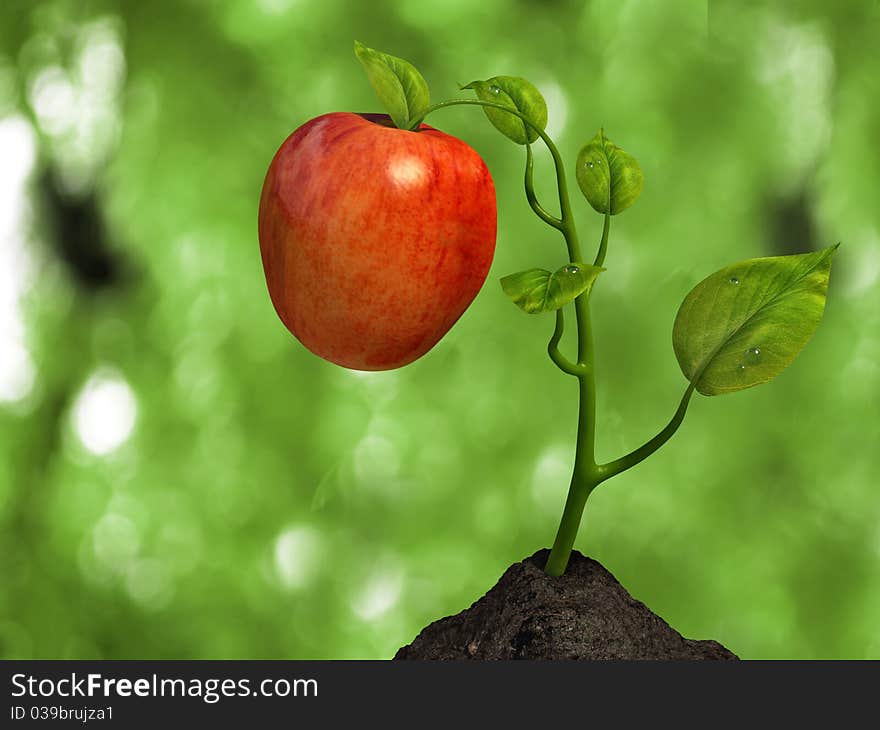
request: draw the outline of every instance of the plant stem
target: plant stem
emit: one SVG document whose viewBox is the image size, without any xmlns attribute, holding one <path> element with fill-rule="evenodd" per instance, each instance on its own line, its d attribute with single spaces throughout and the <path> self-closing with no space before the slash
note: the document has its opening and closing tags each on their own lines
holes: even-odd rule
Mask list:
<svg viewBox="0 0 880 730">
<path fill-rule="evenodd" d="M 557 534 L 545 567 L 545 572 L 552 576 L 559 576 L 564 573 L 580 526 L 587 499 L 599 481 L 598 468 L 595 461 L 595 431 L 596 407 L 595 363 L 592 327 L 589 306 L 589 293 L 578 297 L 574 303 L 577 331 L 578 373 L 579 386 L 578 395 L 578 426 L 574 467 L 567 497 Z M 571 261 L 579 263 L 582 259 L 568 194 L 564 170 L 560 161 L 557 165 L 557 177 L 563 226 L 561 230 L 565 239 Z M 609 222 L 606 217 L 602 246 L 607 247 Z M 562 320 L 557 318 L 557 330 Z"/>
<path fill-rule="evenodd" d="M 562 334 L 564 322 L 561 312 L 557 314 L 556 329 L 548 347 L 550 356 L 564 371 L 576 376 L 579 382 L 579 409 L 575 461 L 569 491 L 557 535 L 544 571 L 556 577 L 563 574 L 567 565 L 588 496 L 601 480 L 599 469 L 595 461 L 595 428 L 596 396 L 593 341 L 589 305 L 589 292 L 574 299 L 577 333 L 577 366 L 573 365 L 558 352 L 558 344 Z M 538 204 L 531 185 L 532 150 L 527 149 L 526 191 L 530 204 L 537 215 L 561 232 L 565 239 L 570 263 L 582 262 L 581 250 L 569 197 L 564 166 L 559 150 L 544 130 L 537 127 L 522 113 L 505 105 L 477 100 L 452 100 L 432 105 L 424 115 L 441 108 L 460 105 L 480 106 L 499 109 L 518 117 L 542 139 L 552 156 L 555 168 L 560 209 L 560 216 L 557 220 Z M 611 217 L 606 215 L 597 261 L 604 260 Z"/>
<path fill-rule="evenodd" d="M 569 490 L 557 534 L 545 567 L 545 572 L 552 576 L 561 576 L 565 571 L 581 521 L 587 498 L 600 481 L 598 469 L 595 460 L 595 430 L 596 396 L 593 341 L 589 304 L 585 295 L 575 300 L 575 309 L 577 320 L 578 348 L 578 370 L 577 375 L 579 382 L 578 419 L 575 459 Z"/>
<path fill-rule="evenodd" d="M 536 215 L 549 225 L 559 230 L 562 230 L 562 221 L 549 213 L 542 207 L 538 201 L 534 190 L 533 179 L 533 156 L 531 145 L 526 144 L 527 159 L 525 172 L 524 185 L 527 199 L 529 203 Z"/>
<path fill-rule="evenodd" d="M 548 344 L 548 353 L 552 361 L 564 372 L 570 375 L 578 377 L 586 370 L 580 365 L 573 363 L 560 352 L 558 346 L 564 331 L 564 316 L 563 309 L 561 308 L 556 310 L 556 324 L 554 332 Z"/>
<path fill-rule="evenodd" d="M 676 411 L 669 423 L 656 435 L 642 446 L 620 458 L 598 467 L 600 482 L 608 479 L 636 465 L 655 452 L 669 440 L 679 428 L 686 414 L 689 403 L 700 374 L 690 383 L 684 394 Z"/>
<path fill-rule="evenodd" d="M 610 226 L 610 213 L 606 211 L 604 218 L 603 231 L 598 252 L 593 265 L 599 266 L 603 266 L 607 250 L 608 239 Z"/>
</svg>

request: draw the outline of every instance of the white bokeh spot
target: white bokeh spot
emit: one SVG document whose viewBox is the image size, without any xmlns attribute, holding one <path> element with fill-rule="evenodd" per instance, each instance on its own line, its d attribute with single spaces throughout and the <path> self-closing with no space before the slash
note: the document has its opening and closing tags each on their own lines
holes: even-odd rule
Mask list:
<svg viewBox="0 0 880 730">
<path fill-rule="evenodd" d="M 95 556 L 104 567 L 119 573 L 123 573 L 139 552 L 141 539 L 139 531 L 136 525 L 127 516 L 114 512 L 107 512 L 96 524 L 92 533 L 93 548 Z"/>
<path fill-rule="evenodd" d="M 557 514 L 562 504 L 571 475 L 572 465 L 571 461 L 572 455 L 570 447 L 561 445 L 557 445 L 547 448 L 536 463 L 532 476 L 531 485 L 531 495 L 537 507 L 549 515 Z"/>
<path fill-rule="evenodd" d="M 779 151 L 781 159 L 788 167 L 788 177 L 796 179 L 806 174 L 827 148 L 832 132 L 832 107 L 834 71 L 834 57 L 820 25 L 793 25 L 777 20 L 766 29 L 757 58 L 757 78 L 765 86 L 778 112 L 784 134 Z"/>
<path fill-rule="evenodd" d="M 546 102 L 548 110 L 548 120 L 545 130 L 550 137 L 557 139 L 563 135 L 567 124 L 569 106 L 567 96 L 562 87 L 554 80 L 548 80 L 538 84 L 539 89 Z"/>
<path fill-rule="evenodd" d="M 397 567 L 386 567 L 372 573 L 367 579 L 360 590 L 356 593 L 351 602 L 352 611 L 363 621 L 372 621 L 380 618 L 397 604 L 401 596 L 403 585 L 403 574 Z"/>
<path fill-rule="evenodd" d="M 298 525 L 287 528 L 276 538 L 274 549 L 274 563 L 278 579 L 285 588 L 292 590 L 300 589 L 313 582 L 319 571 L 323 540 L 317 529 L 307 525 Z"/>
<path fill-rule="evenodd" d="M 392 484 L 397 478 L 399 473 L 401 464 L 398 449 L 394 442 L 384 436 L 372 433 L 368 433 L 354 448 L 353 457 L 354 474 L 358 482 L 368 487 L 382 491 L 390 489 L 393 491 Z"/>
<path fill-rule="evenodd" d="M 32 269 L 32 261 L 26 246 L 27 180 L 33 168 L 36 152 L 34 130 L 23 117 L 17 115 L 0 119 L 0 236 L 0 402 L 14 402 L 25 398 L 33 387 L 36 375 L 35 366 L 25 343 L 25 326 L 21 309 L 21 298 L 28 288 Z"/>
<path fill-rule="evenodd" d="M 74 405 L 72 418 L 75 431 L 82 445 L 90 452 L 97 455 L 106 455 L 117 449 L 130 437 L 136 421 L 137 413 L 137 400 L 130 386 L 120 375 L 109 371 L 94 374 L 87 382 L 78 396 Z"/>
<path fill-rule="evenodd" d="M 173 595 L 173 585 L 168 571 L 164 563 L 155 559 L 147 558 L 132 561 L 126 572 L 125 581 L 126 590 L 131 598 L 136 602 L 146 608 L 154 610 L 158 610 L 168 605 Z"/>
</svg>

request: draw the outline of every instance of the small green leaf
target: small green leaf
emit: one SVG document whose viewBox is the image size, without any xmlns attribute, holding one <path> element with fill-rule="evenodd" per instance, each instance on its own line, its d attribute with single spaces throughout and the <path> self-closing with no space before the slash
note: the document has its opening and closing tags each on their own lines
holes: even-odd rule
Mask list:
<svg viewBox="0 0 880 730">
<path fill-rule="evenodd" d="M 640 194 L 643 186 L 643 173 L 637 161 L 604 136 L 604 131 L 600 129 L 596 136 L 581 149 L 577 159 L 576 176 L 579 187 L 591 206 L 599 213 L 609 212 L 614 216 L 633 204 Z"/>
<path fill-rule="evenodd" d="M 545 127 L 548 117 L 546 103 L 543 97 L 536 87 L 523 78 L 507 76 L 496 76 L 484 81 L 474 81 L 460 88 L 473 89 L 480 100 L 508 106 L 524 114 L 529 121 L 542 131 Z M 538 132 L 518 117 L 495 108 L 483 107 L 486 116 L 496 128 L 515 143 L 523 145 L 532 143 L 539 137 Z"/>
<path fill-rule="evenodd" d="M 589 291 L 599 274 L 606 269 L 601 267 L 579 263 L 571 263 L 552 273 L 544 269 L 536 268 L 510 275 L 501 279 L 501 285 L 505 293 L 524 311 L 529 314 L 556 310 L 569 303 L 585 292 Z"/>
<path fill-rule="evenodd" d="M 741 390 L 769 381 L 788 366 L 811 338 L 823 315 L 832 258 L 836 245 L 814 253 L 746 260 L 720 270 L 699 283 L 686 297 L 678 312 L 673 329 L 673 346 L 683 373 L 703 395 L 717 395 Z"/>
<path fill-rule="evenodd" d="M 398 128 L 410 130 L 421 121 L 430 104 L 429 88 L 426 81 L 416 68 L 407 61 L 367 47 L 355 40 L 355 54 L 365 69 L 368 79 L 379 99 Z"/>
</svg>

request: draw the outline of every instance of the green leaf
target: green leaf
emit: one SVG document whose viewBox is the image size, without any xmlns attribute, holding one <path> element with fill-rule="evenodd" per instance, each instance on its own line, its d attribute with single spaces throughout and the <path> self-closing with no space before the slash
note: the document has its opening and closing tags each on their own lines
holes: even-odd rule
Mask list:
<svg viewBox="0 0 880 730">
<path fill-rule="evenodd" d="M 591 206 L 599 213 L 609 212 L 614 216 L 633 204 L 639 196 L 643 187 L 643 174 L 637 160 L 606 138 L 601 128 L 596 136 L 580 150 L 577 160 L 576 176 L 579 187 Z"/>
<path fill-rule="evenodd" d="M 673 346 L 682 372 L 703 395 L 717 395 L 741 390 L 769 381 L 788 366 L 811 338 L 823 315 L 832 258 L 836 245 L 814 253 L 746 260 L 720 270 L 699 283 L 686 297 L 678 312 L 673 329 Z"/>
<path fill-rule="evenodd" d="M 579 263 L 571 263 L 552 273 L 544 269 L 536 268 L 510 275 L 501 279 L 501 285 L 505 293 L 526 313 L 531 314 L 556 310 L 569 303 L 585 292 L 589 291 L 599 274 L 606 269 L 597 266 Z"/>
<path fill-rule="evenodd" d="M 365 69 L 368 79 L 380 101 L 388 112 L 397 127 L 403 129 L 413 129 L 421 120 L 430 104 L 430 97 L 427 82 L 415 67 L 407 61 L 367 47 L 355 40 L 355 54 Z"/>
<path fill-rule="evenodd" d="M 504 105 L 515 109 L 526 116 L 529 121 L 543 131 L 547 122 L 547 109 L 545 100 L 536 87 L 523 78 L 507 76 L 496 76 L 484 81 L 474 81 L 460 88 L 473 89 L 480 100 Z M 515 143 L 523 145 L 532 143 L 539 137 L 538 132 L 518 117 L 495 108 L 483 107 L 484 112 L 491 123 L 501 132 Z"/>
</svg>

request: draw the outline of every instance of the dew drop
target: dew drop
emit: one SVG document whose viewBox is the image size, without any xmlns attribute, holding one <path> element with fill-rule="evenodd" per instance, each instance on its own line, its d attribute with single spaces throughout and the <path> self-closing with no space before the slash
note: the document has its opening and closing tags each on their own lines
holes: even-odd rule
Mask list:
<svg viewBox="0 0 880 730">
<path fill-rule="evenodd" d="M 589 168 L 593 168 L 594 166 L 594 162 L 590 161 L 587 164 Z"/>
<path fill-rule="evenodd" d="M 574 265 L 567 265 L 564 269 L 565 272 L 571 274 L 575 274 L 579 272 L 580 270 L 578 266 Z"/>
<path fill-rule="evenodd" d="M 497 95 L 501 92 L 501 88 L 496 85 L 492 85 L 489 87 L 489 91 L 494 94 Z"/>
<path fill-rule="evenodd" d="M 756 363 L 759 361 L 761 353 L 760 349 L 757 347 L 752 347 L 747 350 L 746 355 L 747 360 L 752 363 Z"/>
<path fill-rule="evenodd" d="M 746 370 L 746 365 L 742 363 L 741 363 L 737 366 L 737 370 L 741 373 Z"/>
<path fill-rule="evenodd" d="M 729 278 L 729 283 L 730 283 L 734 285 L 738 285 L 740 282 L 739 278 L 738 278 L 734 276 Z"/>
</svg>

